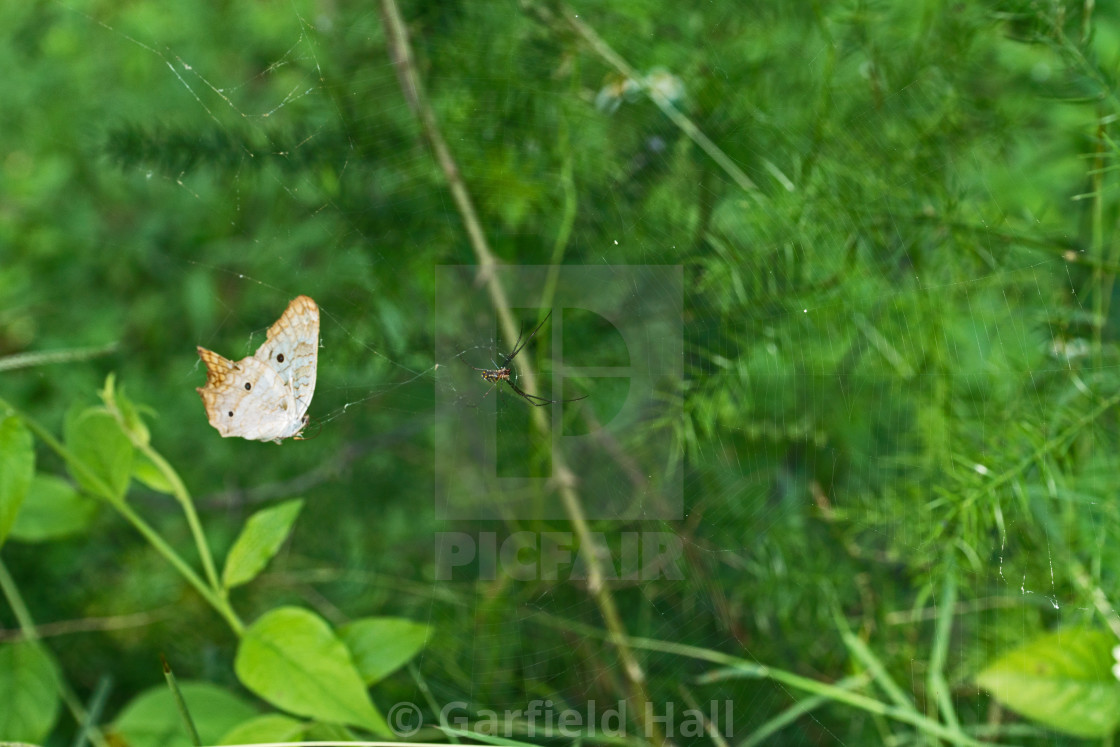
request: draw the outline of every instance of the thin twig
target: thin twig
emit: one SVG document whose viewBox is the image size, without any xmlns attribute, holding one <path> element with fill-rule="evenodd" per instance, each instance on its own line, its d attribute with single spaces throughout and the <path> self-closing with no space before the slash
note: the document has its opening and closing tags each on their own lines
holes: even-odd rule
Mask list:
<svg viewBox="0 0 1120 747">
<path fill-rule="evenodd" d="M 50 364 L 67 363 L 86 360 L 110 354 L 118 348 L 118 343 L 114 342 L 103 346 L 97 347 L 74 348 L 54 351 L 28 352 L 0 357 L 0 371 L 12 370 Z"/>
<path fill-rule="evenodd" d="M 148 626 L 171 617 L 174 609 L 169 606 L 158 610 L 114 616 L 85 618 L 38 624 L 35 631 L 37 639 L 44 639 L 59 636 L 87 632 L 97 632 L 135 628 Z M 26 639 L 25 633 L 20 630 L 0 630 L 0 643 Z"/>
<path fill-rule="evenodd" d="M 495 271 L 497 263 L 484 234 L 481 223 L 457 166 L 442 135 L 418 74 L 407 31 L 396 0 L 379 0 L 390 58 L 395 68 L 403 95 L 420 122 L 424 136 L 444 174 L 480 266 L 480 281 L 485 283 L 508 339 L 514 339 L 516 330 L 505 291 Z M 609 639 L 619 656 L 629 687 L 628 700 L 644 734 L 657 746 L 665 742 L 659 725 L 647 719 L 647 705 L 650 701 L 646 686 L 644 671 L 633 652 L 609 587 L 605 582 L 601 564 L 594 553 L 588 553 L 588 584 L 609 632 Z M 554 444 L 551 455 L 555 479 L 563 506 L 583 547 L 593 547 L 593 542 L 580 499 L 575 488 L 576 479 L 559 449 Z M 535 373 L 528 361 L 523 361 L 519 369 L 527 391 L 536 392 Z M 547 432 L 548 424 L 541 408 L 532 408 L 533 423 L 543 432 Z"/>
</svg>

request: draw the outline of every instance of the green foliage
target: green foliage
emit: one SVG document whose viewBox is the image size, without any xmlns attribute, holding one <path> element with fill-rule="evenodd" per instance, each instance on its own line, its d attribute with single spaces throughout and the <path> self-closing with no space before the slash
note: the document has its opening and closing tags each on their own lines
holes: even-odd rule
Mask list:
<svg viewBox="0 0 1120 747">
<path fill-rule="evenodd" d="M 87 530 L 97 508 L 96 503 L 80 493 L 70 482 L 56 476 L 47 474 L 36 474 L 31 480 L 25 503 L 17 516 L 10 535 L 12 539 L 25 542 L 41 542 L 59 539 Z"/>
<path fill-rule="evenodd" d="M 1087 738 L 1106 737 L 1114 733 L 1120 723 L 1120 686 L 1109 665 L 1115 663 L 1110 651 L 1117 646 L 1115 635 L 1097 630 L 1075 629 L 1047 634 L 1003 655 L 977 674 L 977 683 L 1010 708 L 1061 731 Z"/>
<path fill-rule="evenodd" d="M 208 742 L 387 735 L 381 713 L 397 702 L 418 702 L 430 728 L 444 703 L 469 700 L 472 709 L 523 709 L 535 698 L 576 707 L 628 698 L 631 672 L 599 599 L 611 597 L 655 704 L 734 700 L 734 743 L 844 741 L 1047 742 L 1051 727 L 1100 736 L 1113 730 L 1108 634 L 1093 631 L 1028 642 L 1052 629 L 1102 631 L 1120 595 L 1120 505 L 1117 501 L 1120 314 L 1115 63 L 1120 57 L 1120 12 L 1105 3 L 762 3 L 526 3 L 408 2 L 402 7 L 427 97 L 493 253 L 504 265 L 683 265 L 685 375 L 663 377 L 652 424 L 595 444 L 620 466 L 614 497 L 652 515 L 672 474 L 684 488 L 681 521 L 589 521 L 589 532 L 674 531 L 682 541 L 682 581 L 484 578 L 435 582 L 435 532 L 571 532 L 568 520 L 440 521 L 433 514 L 432 395 L 458 388 L 448 370 L 463 364 L 431 353 L 434 326 L 457 333 L 464 361 L 510 343 L 464 332 L 491 314 L 489 299 L 450 315 L 434 284 L 436 266 L 479 262 L 443 172 L 400 86 L 381 15 L 368 5 L 154 3 L 91 6 L 15 3 L 4 6 L 0 122 L 6 145 L 0 196 L 0 543 L 0 628 L 20 631 L 27 661 L 49 650 L 81 704 L 105 675 L 115 682 L 100 717 L 137 745 L 184 738 L 157 668 L 160 650 L 200 684 L 186 698 L 201 729 L 215 697 Z M 315 438 L 277 446 L 216 438 L 193 389 L 203 382 L 194 345 L 249 354 L 285 302 L 304 292 L 324 309 Z M 79 727 L 45 676 L 30 676 L 30 722 L 0 737 L 69 744 Z M 565 312 L 563 343 L 593 365 L 634 365 L 610 326 Z M 625 379 L 587 377 L 587 410 L 566 409 L 565 432 L 600 433 L 626 395 Z M 517 398 L 504 397 L 496 427 L 509 462 L 543 451 Z M 628 458 L 666 440 L 676 458 L 642 471 Z M 1073 724 L 1054 707 L 1085 692 L 1099 698 Z M 454 484 L 485 484 L 468 464 L 438 478 Z M 673 95 L 669 111 L 641 91 L 654 82 Z M 543 371 L 551 352 L 541 343 L 523 354 Z M 229 704 L 254 696 L 288 715 Z M 308 688 L 299 703 L 276 688 L 284 680 Z M 554 484 L 535 497 L 542 506 L 562 506 Z M 660 289 L 629 289 L 642 302 Z"/>
<path fill-rule="evenodd" d="M 382 736 L 392 735 L 382 716 L 368 698 L 361 678 L 349 652 L 327 623 L 309 611 L 291 607 L 275 609 L 265 614 L 246 630 L 239 647 L 235 664 L 238 677 L 251 691 L 284 710 L 325 721 L 360 726 Z"/>
<path fill-rule="evenodd" d="M 74 409 L 67 418 L 65 428 L 65 445 L 75 461 L 70 464 L 73 477 L 80 486 L 89 493 L 102 496 L 112 501 L 123 499 L 131 477 L 133 460 L 133 449 L 117 420 L 100 408 Z"/>
<path fill-rule="evenodd" d="M 60 709 L 59 686 L 57 667 L 50 654 L 38 642 L 24 641 L 20 642 L 0 644 L 0 701 L 5 705 L 0 711 L 0 732 L 6 740 L 35 743 L 44 740 L 51 730 Z"/>
<path fill-rule="evenodd" d="M 4 542 L 17 518 L 30 486 L 34 471 L 34 454 L 30 435 L 19 419 L 13 416 L 9 416 L 0 420 L 0 546 Z"/>
<path fill-rule="evenodd" d="M 349 623 L 339 628 L 338 634 L 352 655 L 356 667 L 367 686 L 376 683 L 420 653 L 431 636 L 431 629 L 426 625 L 399 618 L 363 618 Z"/>
<path fill-rule="evenodd" d="M 174 489 L 166 477 L 154 463 L 142 454 L 138 454 L 133 463 L 133 477 L 151 490 L 166 494 L 173 494 Z"/>
<path fill-rule="evenodd" d="M 250 581 L 260 573 L 275 554 L 288 536 L 303 505 L 303 500 L 292 500 L 255 513 L 248 521 L 227 555 L 222 577 L 222 585 L 227 589 Z"/>
<path fill-rule="evenodd" d="M 181 716 L 172 693 L 166 685 L 162 684 L 138 695 L 113 722 L 112 733 L 125 743 L 137 747 L 192 747 L 184 727 Z M 180 688 L 185 702 L 198 731 L 202 744 L 217 744 L 221 737 L 235 726 L 257 716 L 256 710 L 243 699 L 222 688 L 206 682 L 182 682 Z"/>
<path fill-rule="evenodd" d="M 238 725 L 225 734 L 218 744 L 233 745 L 245 744 L 300 741 L 306 738 L 307 724 L 292 718 L 276 714 L 270 714 L 253 718 Z"/>
<path fill-rule="evenodd" d="M 66 420 L 67 441 L 63 445 L 38 424 L 29 420 L 30 429 L 66 463 L 79 486 L 110 502 L 241 636 L 234 667 L 243 685 L 277 707 L 317 719 L 320 723 L 305 724 L 279 719 L 259 720 L 255 711 L 230 692 L 206 683 L 186 684 L 179 690 L 168 672 L 169 689 L 152 689 L 130 701 L 114 724 L 113 731 L 130 744 L 191 744 L 184 718 L 194 722 L 203 741 L 211 744 L 228 731 L 243 734 L 297 732 L 308 738 L 346 739 L 349 733 L 342 724 L 352 724 L 384 736 L 391 732 L 370 699 L 350 653 L 326 621 L 304 610 L 282 606 L 269 611 L 246 630 L 225 596 L 227 589 L 255 579 L 287 538 L 304 502 L 291 500 L 252 515 L 229 553 L 222 582 L 218 579 L 190 497 L 177 474 L 149 444 L 149 431 L 139 414 L 141 409 L 115 387 L 112 375 L 101 392 L 103 406 L 72 410 Z M 33 475 L 31 433 L 19 417 L 13 414 L 2 424 L 9 469 L 7 490 L 28 492 L 30 500 L 17 512 L 15 537 L 27 542 L 53 541 L 87 528 L 94 506 L 66 481 L 50 474 Z M 0 676 L 0 688 L 18 708 L 0 721 L 0 733 L 36 741 L 49 732 L 57 715 L 59 687 L 53 662 L 38 643 L 26 641 L 0 647 L 6 665 Z M 206 580 L 194 573 L 169 544 L 125 503 L 134 452 L 144 460 L 147 484 L 154 484 L 178 499 L 202 559 Z M 365 658 L 382 646 L 393 654 L 376 662 L 366 662 L 363 673 L 368 682 L 379 679 L 414 656 L 423 646 L 428 628 L 401 620 L 366 621 L 350 635 Z M 27 635 L 33 632 L 33 624 L 6 572 L 0 565 L 0 581 Z"/>
</svg>

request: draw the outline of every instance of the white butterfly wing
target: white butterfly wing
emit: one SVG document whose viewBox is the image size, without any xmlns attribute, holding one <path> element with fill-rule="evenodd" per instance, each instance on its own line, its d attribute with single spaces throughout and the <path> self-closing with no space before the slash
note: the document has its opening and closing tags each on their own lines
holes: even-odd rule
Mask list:
<svg viewBox="0 0 1120 747">
<path fill-rule="evenodd" d="M 303 414 L 307 407 L 300 410 L 287 383 L 271 367 L 254 357 L 247 357 L 235 363 L 212 351 L 199 347 L 198 352 L 207 367 L 207 384 L 198 389 L 211 424 L 224 437 L 240 437 L 245 439 L 277 442 L 297 435 L 305 425 Z"/>
<path fill-rule="evenodd" d="M 319 323 L 319 309 L 311 298 L 302 295 L 292 300 L 280 318 L 269 328 L 266 339 L 253 356 L 234 362 L 200 346 L 197 351 L 207 367 L 207 384 L 199 390 L 210 422 L 224 437 L 236 437 L 280 443 L 284 439 L 298 436 L 307 423 L 306 413 L 313 397 L 316 383 Z"/>
<path fill-rule="evenodd" d="M 258 349 L 253 357 L 273 370 L 285 384 L 289 386 L 296 403 L 297 417 L 301 419 L 308 409 L 314 394 L 317 376 L 317 362 L 319 327 L 319 310 L 314 300 L 302 294 L 291 301 L 284 313 L 268 331 L 266 340 Z"/>
</svg>

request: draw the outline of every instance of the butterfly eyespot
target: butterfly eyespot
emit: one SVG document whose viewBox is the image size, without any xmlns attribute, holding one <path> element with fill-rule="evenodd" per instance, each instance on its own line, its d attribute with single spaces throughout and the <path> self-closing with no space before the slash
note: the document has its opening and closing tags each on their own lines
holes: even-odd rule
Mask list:
<svg viewBox="0 0 1120 747">
<path fill-rule="evenodd" d="M 276 358 L 277 362 L 282 363 L 283 363 L 285 359 L 283 354 L 281 353 L 277 354 Z"/>
<path fill-rule="evenodd" d="M 234 412 L 233 411 L 229 411 L 228 414 L 229 417 L 233 417 L 234 416 Z"/>
<path fill-rule="evenodd" d="M 244 386 L 244 387 L 247 391 L 251 390 L 252 386 L 251 382 L 246 382 Z"/>
</svg>

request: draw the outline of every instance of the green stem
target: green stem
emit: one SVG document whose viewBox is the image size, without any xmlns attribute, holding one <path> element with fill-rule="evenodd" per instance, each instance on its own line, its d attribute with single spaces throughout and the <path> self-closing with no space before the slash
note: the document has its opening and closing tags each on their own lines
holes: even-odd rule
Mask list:
<svg viewBox="0 0 1120 747">
<path fill-rule="evenodd" d="M 1115 635 L 1120 639 L 1120 615 L 1117 614 L 1115 605 L 1113 605 L 1101 587 L 1092 580 L 1080 562 L 1072 561 L 1071 574 L 1074 580 L 1084 593 L 1089 595 L 1098 612 Z"/>
<path fill-rule="evenodd" d="M 147 443 L 137 443 L 133 444 L 155 465 L 169 482 L 174 496 L 181 506 L 193 537 L 207 578 L 212 588 L 225 599 L 226 593 L 219 581 L 213 558 L 191 497 L 184 484 L 176 472 L 164 458 Z"/>
<path fill-rule="evenodd" d="M 0 560 L 0 589 L 16 617 L 17 622 L 25 639 L 29 641 L 37 641 L 39 637 L 34 621 L 14 581 L 7 570 L 6 565 Z"/>
<path fill-rule="evenodd" d="M 116 496 L 113 490 L 39 424 L 25 415 L 11 408 L 36 435 L 65 461 L 89 485 L 115 509 L 131 523 L 136 529 L 203 597 L 211 606 L 223 616 L 238 636 L 244 631 L 244 626 L 226 599 L 205 583 L 198 575 L 152 527 L 148 524 L 124 501 Z"/>
<path fill-rule="evenodd" d="M 164 674 L 179 713 L 192 744 L 196 747 L 201 747 L 202 743 L 196 727 L 169 663 L 165 657 L 160 654 Z"/>
<path fill-rule="evenodd" d="M 1103 171 L 1105 126 L 1102 119 L 1098 127 L 1096 151 L 1094 162 L 1095 167 L 1091 175 L 1092 188 L 1091 213 L 1091 233 L 1090 255 L 1099 262 L 1104 262 L 1103 193 Z M 1099 367 L 1103 364 L 1102 353 L 1103 328 L 1106 323 L 1108 296 L 1111 292 L 1112 276 L 1098 266 L 1093 269 L 1094 299 L 1093 349 L 1094 365 Z"/>
<path fill-rule="evenodd" d="M 209 587 L 203 580 L 174 550 L 156 531 L 126 504 L 122 502 L 114 506 L 153 546 L 160 554 L 164 556 L 216 611 L 223 616 L 236 634 L 240 636 L 244 630 L 244 625 L 225 598 Z"/>
<path fill-rule="evenodd" d="M 983 495 L 991 493 L 1022 474 L 1035 462 L 1058 447 L 1066 445 L 1083 432 L 1087 425 L 1120 403 L 1120 395 L 1115 395 L 1101 402 L 1098 407 L 1083 416 L 1063 431 L 1045 442 L 1032 453 L 1004 472 L 996 476 L 965 496 L 964 504 L 969 505 Z"/>
<path fill-rule="evenodd" d="M 86 709 L 86 716 L 79 724 L 79 729 L 73 743 L 73 747 L 83 747 L 91 741 L 99 747 L 109 747 L 97 725 L 100 720 L 110 689 L 111 679 L 107 676 L 102 676 L 99 680 L 97 685 Z"/>
<path fill-rule="evenodd" d="M 671 654 L 721 665 L 732 670 L 744 678 L 772 680 L 793 689 L 824 697 L 833 702 L 840 703 L 877 715 L 912 725 L 926 734 L 941 738 L 952 743 L 972 747 L 991 747 L 992 742 L 981 742 L 961 732 L 942 725 L 914 710 L 890 705 L 872 697 L 852 692 L 844 687 L 823 682 L 717 651 L 679 643 L 645 638 L 631 638 L 629 642 L 633 648 Z M 587 635 L 604 636 L 603 632 L 591 627 L 567 620 L 554 620 L 548 615 L 533 615 L 534 621 Z"/>
<path fill-rule="evenodd" d="M 953 618 L 957 597 L 956 569 L 952 559 L 954 555 L 949 553 L 950 561 L 945 571 L 944 586 L 939 604 L 939 608 L 930 660 L 927 687 L 932 695 L 943 720 L 949 728 L 959 729 L 960 725 L 952 702 L 950 686 L 944 672 L 949 650 Z"/>
<path fill-rule="evenodd" d="M 819 695 L 815 695 L 797 700 L 786 709 L 757 727 L 740 742 L 736 747 L 755 747 L 769 740 L 774 734 L 791 725 L 812 711 L 830 703 L 830 699 Z M 845 689 L 853 689 L 865 686 L 870 680 L 870 676 L 865 673 L 838 681 L 835 686 Z"/>
<path fill-rule="evenodd" d="M 108 412 L 117 422 L 123 433 L 128 437 L 134 448 L 138 450 L 154 464 L 169 484 L 173 495 L 183 510 L 205 573 L 212 589 L 225 599 L 226 593 L 219 581 L 214 562 L 207 543 L 206 538 L 189 492 L 177 473 L 170 465 L 151 445 L 148 430 L 139 422 L 138 415 L 126 416 L 117 400 L 114 378 L 110 376 L 100 395 Z"/>
<path fill-rule="evenodd" d="M 873 652 L 863 639 L 850 631 L 846 622 L 837 609 L 833 616 L 840 628 L 842 639 L 849 650 L 862 665 L 873 680 L 897 708 L 917 712 L 914 704 L 890 675 L 880 659 Z"/>
<path fill-rule="evenodd" d="M 40 637 L 33 618 L 5 564 L 0 560 L 0 590 L 14 613 L 25 641 L 36 644 Z M 86 724 L 86 732 L 92 741 L 99 747 L 108 747 L 104 737 L 96 726 L 90 723 L 89 715 L 67 682 L 60 675 L 56 680 L 57 692 L 78 724 Z"/>
</svg>

